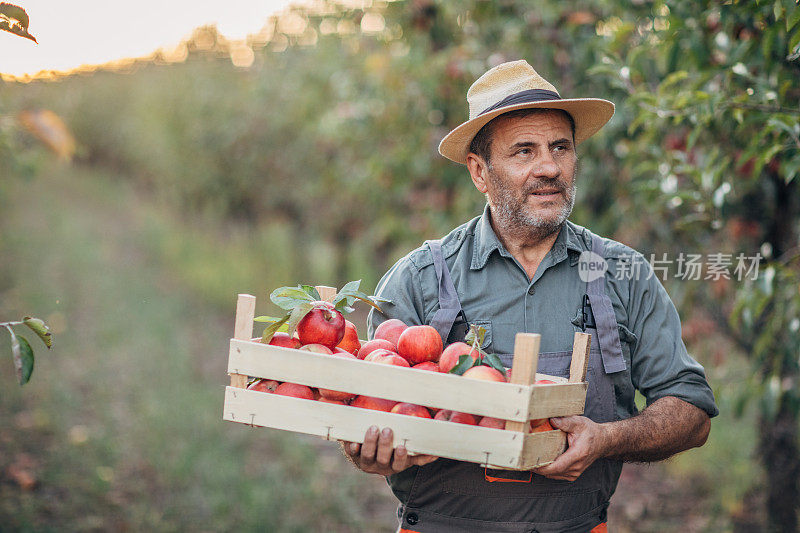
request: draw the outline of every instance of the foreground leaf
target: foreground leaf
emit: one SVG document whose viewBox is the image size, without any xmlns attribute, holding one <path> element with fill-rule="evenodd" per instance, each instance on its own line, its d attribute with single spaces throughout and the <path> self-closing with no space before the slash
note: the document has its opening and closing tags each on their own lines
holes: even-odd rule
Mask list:
<svg viewBox="0 0 800 533">
<path fill-rule="evenodd" d="M 488 353 L 481 351 L 483 354 L 483 363 L 499 371 L 504 375 L 506 375 L 506 369 L 497 355 Z"/>
<path fill-rule="evenodd" d="M 12 352 L 14 360 L 17 375 L 20 385 L 24 385 L 29 381 L 33 371 L 34 361 L 34 355 L 29 343 L 24 337 L 15 335 L 9 327 L 11 335 Z"/>
<path fill-rule="evenodd" d="M 33 317 L 26 316 L 23 319 L 24 324 L 30 328 L 42 341 L 49 350 L 52 346 L 52 336 L 49 327 L 40 319 Z"/>
<path fill-rule="evenodd" d="M 276 332 L 289 320 L 290 314 L 287 313 L 284 317 L 280 318 L 276 318 L 273 323 L 266 327 L 262 335 L 262 341 L 264 344 L 268 344 Z M 269 318 L 267 317 L 257 317 L 260 318 Z"/>
<path fill-rule="evenodd" d="M 7 3 L 0 3 L 0 30 L 4 30 L 24 38 L 37 42 L 35 37 L 28 33 L 29 17 L 24 9 L 15 5 Z"/>
<path fill-rule="evenodd" d="M 307 313 L 313 309 L 314 305 L 310 303 L 303 303 L 294 308 L 289 316 L 287 323 L 287 333 L 291 336 L 293 335 L 298 324 Z"/>
<path fill-rule="evenodd" d="M 474 359 L 468 354 L 462 354 L 459 358 L 458 363 L 448 372 L 452 374 L 463 375 L 468 369 L 480 364 L 480 359 Z"/>
<path fill-rule="evenodd" d="M 271 301 L 281 308 L 290 311 L 299 305 L 305 302 L 311 302 L 316 299 L 310 295 L 300 287 L 280 287 L 272 292 L 270 296 Z"/>
</svg>

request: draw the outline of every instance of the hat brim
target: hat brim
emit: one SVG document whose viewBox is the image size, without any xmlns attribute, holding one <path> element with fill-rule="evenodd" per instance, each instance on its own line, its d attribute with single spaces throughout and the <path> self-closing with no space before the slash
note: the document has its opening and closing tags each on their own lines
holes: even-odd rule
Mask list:
<svg viewBox="0 0 800 533">
<path fill-rule="evenodd" d="M 456 163 L 465 164 L 472 140 L 482 127 L 493 119 L 502 114 L 521 109 L 533 108 L 552 109 L 558 109 L 568 112 L 572 117 L 575 123 L 575 144 L 579 144 L 593 135 L 613 117 L 615 107 L 613 103 L 607 100 L 590 98 L 552 100 L 521 103 L 500 108 L 478 116 L 461 124 L 445 136 L 440 143 L 438 149 L 440 154 Z"/>
</svg>

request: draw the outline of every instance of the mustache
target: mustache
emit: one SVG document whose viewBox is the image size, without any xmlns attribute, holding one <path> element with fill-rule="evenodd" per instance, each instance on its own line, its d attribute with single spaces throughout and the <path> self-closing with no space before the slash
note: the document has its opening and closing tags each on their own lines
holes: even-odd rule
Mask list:
<svg viewBox="0 0 800 533">
<path fill-rule="evenodd" d="M 524 191 L 525 194 L 533 194 L 545 190 L 555 189 L 559 192 L 563 194 L 568 194 L 569 187 L 563 182 L 558 180 L 553 182 L 541 183 L 541 182 L 532 184 L 526 187 Z"/>
</svg>

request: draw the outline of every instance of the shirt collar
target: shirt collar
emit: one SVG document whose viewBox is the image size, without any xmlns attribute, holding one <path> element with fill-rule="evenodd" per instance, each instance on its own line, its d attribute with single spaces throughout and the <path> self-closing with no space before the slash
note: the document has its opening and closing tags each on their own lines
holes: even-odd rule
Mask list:
<svg viewBox="0 0 800 533">
<path fill-rule="evenodd" d="M 486 264 L 492 252 L 496 250 L 504 257 L 512 258 L 511 254 L 506 249 L 495 233 L 491 225 L 489 204 L 487 204 L 475 229 L 474 251 L 470 268 L 476 270 L 483 268 Z M 567 250 L 576 252 L 579 254 L 587 248 L 577 233 L 575 225 L 567 221 L 562 227 L 552 248 L 549 253 L 552 254 L 553 265 L 567 258 Z"/>
</svg>

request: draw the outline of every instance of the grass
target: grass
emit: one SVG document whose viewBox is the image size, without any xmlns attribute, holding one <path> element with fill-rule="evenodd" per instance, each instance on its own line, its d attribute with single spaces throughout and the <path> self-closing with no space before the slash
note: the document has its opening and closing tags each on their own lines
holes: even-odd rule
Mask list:
<svg viewBox="0 0 800 533">
<path fill-rule="evenodd" d="M 54 326 L 55 348 L 50 353 L 36 345 L 37 365 L 31 382 L 22 389 L 16 385 L 7 347 L 0 354 L 0 472 L 8 472 L 11 465 L 22 465 L 38 479 L 35 488 L 23 491 L 9 475 L 0 473 L 0 529 L 30 531 L 154 530 L 389 531 L 394 526 L 393 501 L 383 481 L 360 474 L 345 463 L 335 444 L 264 429 L 252 429 L 220 420 L 228 340 L 232 329 L 235 289 L 230 294 L 230 309 L 221 312 L 213 295 L 190 290 L 199 281 L 174 268 L 177 256 L 162 253 L 167 240 L 192 242 L 182 250 L 209 249 L 210 244 L 191 232 L 175 237 L 177 230 L 121 181 L 68 168 L 50 168 L 30 183 L 6 182 L 9 191 L 0 219 L 4 229 L 0 243 L 0 316 L 15 318 L 24 314 L 39 315 Z M 209 272 L 206 276 L 223 275 L 219 261 Z M 227 253 L 233 253 L 243 240 L 233 242 Z M 240 284 L 240 276 L 227 281 Z"/>
</svg>

